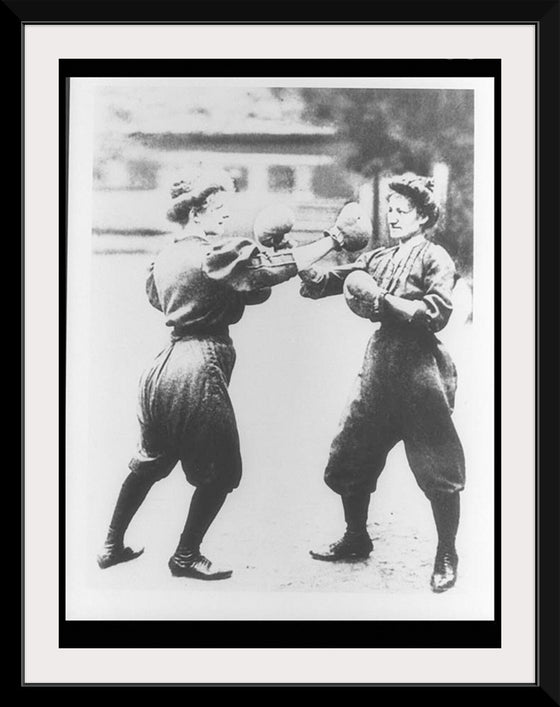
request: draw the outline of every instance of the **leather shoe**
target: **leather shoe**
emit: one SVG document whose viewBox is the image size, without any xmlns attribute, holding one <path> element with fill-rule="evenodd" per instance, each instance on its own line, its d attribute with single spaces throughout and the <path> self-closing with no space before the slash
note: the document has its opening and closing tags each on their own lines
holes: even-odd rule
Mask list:
<svg viewBox="0 0 560 707">
<path fill-rule="evenodd" d="M 133 560 L 143 554 L 144 548 L 137 551 L 132 550 L 132 548 L 125 546 L 118 546 L 118 547 L 107 545 L 97 557 L 97 564 L 101 569 L 105 569 L 115 565 Z"/>
<path fill-rule="evenodd" d="M 218 580 L 230 578 L 232 574 L 232 570 L 217 569 L 213 566 L 212 562 L 199 552 L 190 552 L 192 553 L 179 554 L 177 553 L 170 558 L 168 565 L 172 575 L 176 577 L 186 577 L 204 580 Z"/>
<path fill-rule="evenodd" d="M 327 546 L 325 549 L 317 551 L 310 551 L 310 555 L 315 559 L 325 561 L 345 561 L 364 560 L 368 558 L 373 548 L 373 544 L 367 532 L 361 532 L 346 531 L 343 537 L 339 540 Z"/>
<path fill-rule="evenodd" d="M 431 587 L 433 592 L 438 593 L 445 592 L 456 584 L 457 576 L 458 557 L 455 551 L 438 551 L 435 558 L 434 567 L 431 579 Z"/>
</svg>

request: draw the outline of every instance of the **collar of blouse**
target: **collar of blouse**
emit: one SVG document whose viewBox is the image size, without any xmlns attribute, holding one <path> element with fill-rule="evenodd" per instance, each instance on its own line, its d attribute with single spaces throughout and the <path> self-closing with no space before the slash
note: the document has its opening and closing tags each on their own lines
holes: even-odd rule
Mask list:
<svg viewBox="0 0 560 707">
<path fill-rule="evenodd" d="M 414 247 L 424 241 L 425 237 L 423 233 L 421 233 L 406 240 L 400 242 L 397 252 L 401 254 L 408 252 Z"/>
</svg>

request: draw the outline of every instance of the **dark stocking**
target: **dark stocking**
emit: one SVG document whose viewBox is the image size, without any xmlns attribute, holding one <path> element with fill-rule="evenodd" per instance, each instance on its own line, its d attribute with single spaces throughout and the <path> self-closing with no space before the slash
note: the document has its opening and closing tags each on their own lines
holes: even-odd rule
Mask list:
<svg viewBox="0 0 560 707">
<path fill-rule="evenodd" d="M 186 522 L 175 554 L 187 554 L 198 551 L 203 538 L 225 502 L 228 492 L 219 486 L 197 487 L 192 497 Z"/>
<path fill-rule="evenodd" d="M 435 496 L 431 499 L 431 503 L 438 536 L 438 551 L 444 551 L 455 552 L 455 540 L 458 528 L 460 513 L 460 497 L 458 492 L 447 494 L 442 494 Z"/>
<path fill-rule="evenodd" d="M 130 473 L 126 478 L 122 485 L 116 504 L 111 521 L 105 544 L 107 546 L 121 547 L 124 542 L 124 535 L 132 519 L 145 499 L 156 479 L 151 478 L 139 475 L 135 473 Z"/>
<path fill-rule="evenodd" d="M 370 493 L 366 493 L 353 495 L 343 495 L 342 500 L 344 515 L 348 531 L 356 533 L 363 533 L 367 532 L 367 525 L 368 511 L 370 499 Z"/>
</svg>

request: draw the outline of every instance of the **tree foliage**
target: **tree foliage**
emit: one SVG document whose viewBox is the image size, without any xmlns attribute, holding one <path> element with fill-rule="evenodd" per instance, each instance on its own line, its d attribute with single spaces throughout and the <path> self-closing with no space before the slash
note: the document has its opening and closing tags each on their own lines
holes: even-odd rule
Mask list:
<svg viewBox="0 0 560 707">
<path fill-rule="evenodd" d="M 410 171 L 424 175 L 430 174 L 436 162 L 445 162 L 450 169 L 444 228 L 435 233 L 436 240 L 440 240 L 455 258 L 462 272 L 469 275 L 472 271 L 473 152 L 474 148 L 473 121 L 474 117 L 473 92 L 469 90 L 396 89 L 304 88 L 300 92 L 305 103 L 304 117 L 314 122 L 334 124 L 346 145 L 341 157 L 345 167 L 366 177 Z"/>
</svg>

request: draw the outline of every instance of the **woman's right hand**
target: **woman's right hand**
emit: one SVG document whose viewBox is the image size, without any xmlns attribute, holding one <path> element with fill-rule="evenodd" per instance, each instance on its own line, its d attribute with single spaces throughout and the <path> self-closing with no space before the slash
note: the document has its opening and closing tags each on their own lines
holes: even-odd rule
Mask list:
<svg viewBox="0 0 560 707">
<path fill-rule="evenodd" d="M 344 281 L 343 292 L 347 305 L 357 316 L 376 321 L 380 315 L 383 302 L 386 293 L 378 285 L 371 275 L 363 270 L 356 270 L 348 275 Z"/>
</svg>

